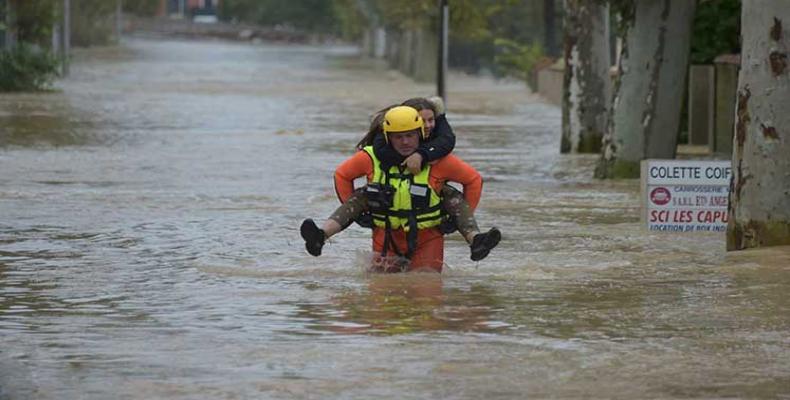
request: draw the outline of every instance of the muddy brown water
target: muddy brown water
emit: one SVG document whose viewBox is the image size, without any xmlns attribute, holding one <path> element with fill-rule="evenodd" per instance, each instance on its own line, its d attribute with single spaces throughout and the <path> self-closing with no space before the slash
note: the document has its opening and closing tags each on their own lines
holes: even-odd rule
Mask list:
<svg viewBox="0 0 790 400">
<path fill-rule="evenodd" d="M 457 235 L 448 238 L 444 274 L 369 275 L 362 272 L 370 234 L 355 226 L 331 241 L 319 259 L 306 255 L 297 230 L 301 219 L 326 217 L 336 205 L 331 179 L 332 169 L 351 153 L 374 110 L 406 98 L 431 93 L 432 85 L 418 84 L 375 63 L 357 61 L 354 48 L 262 45 L 136 38 L 117 48 L 82 50 L 75 55 L 71 76 L 50 93 L 0 95 L 0 399 L 235 399 L 252 398 L 427 399 L 532 398 L 790 398 L 790 251 L 787 247 L 726 254 L 722 234 L 677 235 L 646 232 L 639 223 L 638 182 L 597 182 L 591 177 L 596 157 L 559 155 L 560 110 L 530 95 L 522 84 L 455 75 L 449 80 L 449 119 L 458 136 L 457 154 L 479 169 L 486 181 L 478 216 L 481 227 L 497 226 L 505 233 L 501 245 L 479 264 L 468 260 L 468 249 Z"/>
</svg>

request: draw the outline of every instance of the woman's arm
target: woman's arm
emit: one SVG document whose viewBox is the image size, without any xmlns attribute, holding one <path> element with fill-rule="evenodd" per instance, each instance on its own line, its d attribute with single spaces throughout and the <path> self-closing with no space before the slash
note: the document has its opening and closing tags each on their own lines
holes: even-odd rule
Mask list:
<svg viewBox="0 0 790 400">
<path fill-rule="evenodd" d="M 422 166 L 446 156 L 452 152 L 454 148 L 456 139 L 453 131 L 446 118 L 446 115 L 442 114 L 436 118 L 436 124 L 433 131 L 428 140 L 420 145 L 416 151 L 422 156 Z"/>
</svg>

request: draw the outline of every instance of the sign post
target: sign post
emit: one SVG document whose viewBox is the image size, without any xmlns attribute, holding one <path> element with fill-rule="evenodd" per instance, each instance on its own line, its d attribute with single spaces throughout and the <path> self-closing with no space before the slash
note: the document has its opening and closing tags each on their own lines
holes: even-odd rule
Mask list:
<svg viewBox="0 0 790 400">
<path fill-rule="evenodd" d="M 731 170 L 731 161 L 644 160 L 641 165 L 642 219 L 649 231 L 682 232 L 726 232 L 728 217 L 727 211 Z"/>
<path fill-rule="evenodd" d="M 62 49 L 62 71 L 64 78 L 70 75 L 70 61 L 71 35 L 71 7 L 70 0 L 63 0 L 63 33 L 62 38 L 63 42 Z"/>
<path fill-rule="evenodd" d="M 123 7 L 122 0 L 116 0 L 115 21 L 115 33 L 116 39 L 120 44 L 123 28 L 122 29 L 123 24 L 122 13 Z"/>
<path fill-rule="evenodd" d="M 448 36 L 449 14 L 448 0 L 439 0 L 439 16 L 440 14 L 438 35 L 439 41 L 437 63 L 437 95 L 443 99 L 446 104 L 446 78 L 448 67 Z"/>
</svg>

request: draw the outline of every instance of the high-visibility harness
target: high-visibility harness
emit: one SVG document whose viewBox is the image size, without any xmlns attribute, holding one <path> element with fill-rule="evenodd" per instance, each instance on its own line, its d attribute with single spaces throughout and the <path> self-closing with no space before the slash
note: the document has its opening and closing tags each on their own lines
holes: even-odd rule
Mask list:
<svg viewBox="0 0 790 400">
<path fill-rule="evenodd" d="M 429 184 L 430 164 L 422 169 L 419 174 L 413 175 L 403 167 L 393 166 L 385 170 L 376 156 L 372 146 L 368 146 L 363 149 L 372 159 L 374 172 L 372 180 L 368 184 L 365 192 L 367 197 L 374 225 L 385 229 L 385 240 L 381 255 L 385 256 L 389 247 L 396 255 L 410 259 L 417 247 L 417 234 L 419 230 L 431 228 L 439 226 L 444 216 L 440 196 Z M 405 253 L 400 251 L 391 236 L 392 229 L 403 229 L 407 234 L 407 249 Z"/>
</svg>

